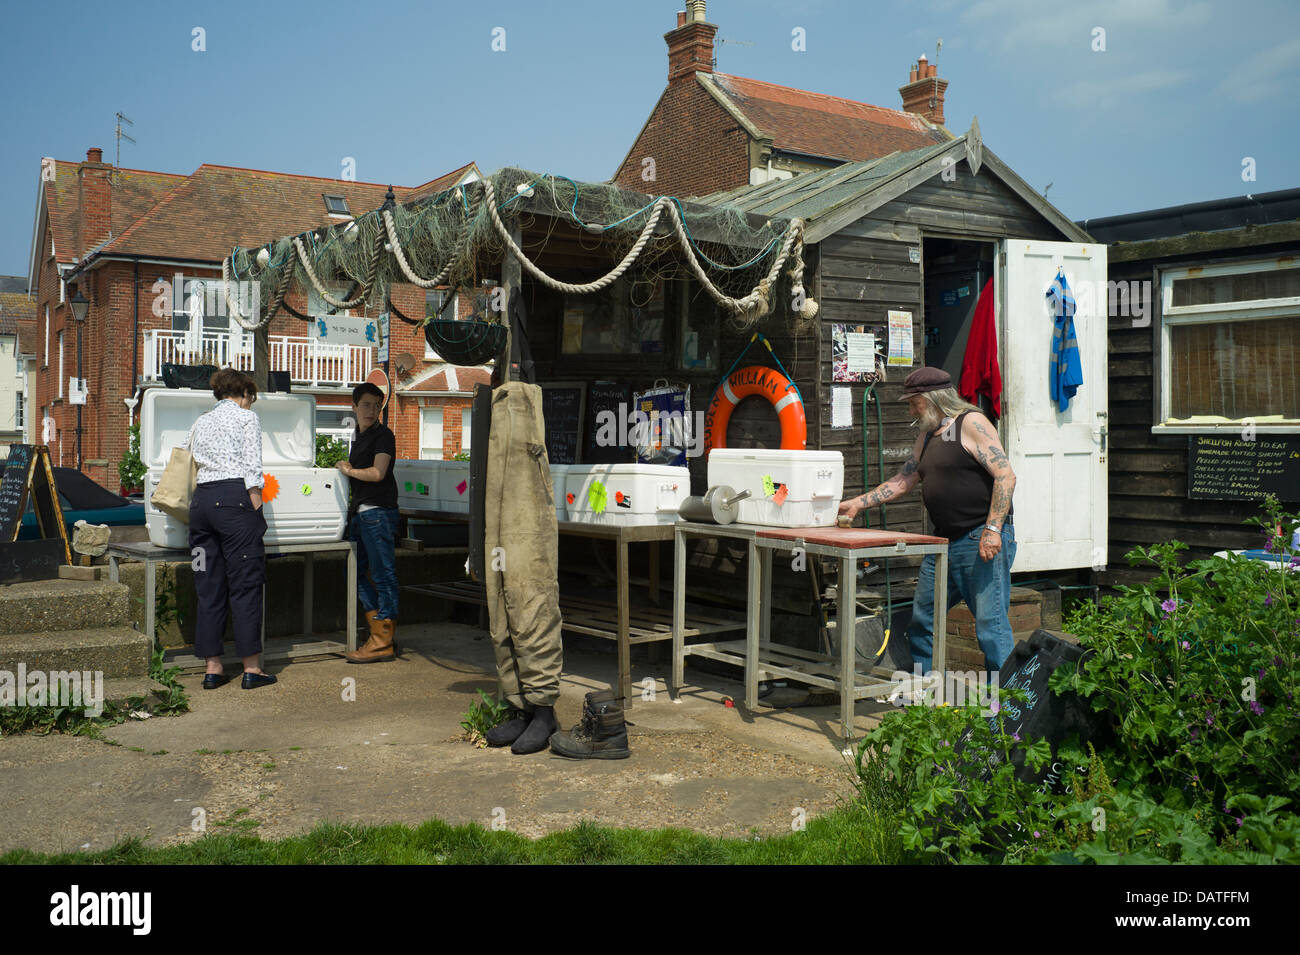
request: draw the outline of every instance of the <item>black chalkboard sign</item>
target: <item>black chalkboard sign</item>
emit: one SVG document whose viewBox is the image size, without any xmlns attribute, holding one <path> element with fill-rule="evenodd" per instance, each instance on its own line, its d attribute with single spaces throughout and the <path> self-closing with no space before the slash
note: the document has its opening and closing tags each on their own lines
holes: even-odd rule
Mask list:
<svg viewBox="0 0 1300 955">
<path fill-rule="evenodd" d="M 582 382 L 542 383 L 542 401 L 549 463 L 555 464 L 577 464 L 580 460 L 583 415 L 586 395 L 586 384 Z"/>
<path fill-rule="evenodd" d="M 1270 492 L 1285 502 L 1300 501 L 1300 436 L 1262 434 L 1249 441 L 1236 437 L 1209 435 L 1189 435 L 1187 488 L 1189 498 L 1250 501 L 1261 500 Z"/>
<path fill-rule="evenodd" d="M 58 568 L 67 563 L 64 542 L 56 538 L 39 540 L 27 540 L 10 543 L 0 543 L 0 585 L 39 580 L 58 579 Z"/>
<path fill-rule="evenodd" d="M 20 444 L 12 446 L 0 480 L 0 541 L 11 542 L 17 538 L 31 480 L 33 446 Z"/>
<path fill-rule="evenodd" d="M 592 383 L 588 389 L 583 463 L 597 464 L 630 463 L 635 460 L 635 451 L 625 437 L 629 429 L 627 418 L 631 411 L 631 385 L 613 382 L 598 381 Z M 606 436 L 612 431 L 614 439 L 612 443 L 597 439 L 603 423 Z M 608 423 L 612 420 L 612 430 Z"/>
<path fill-rule="evenodd" d="M 42 539 L 56 538 L 61 542 L 65 563 L 71 563 L 71 553 L 47 446 L 13 445 L 0 478 L 0 542 L 11 543 L 16 541 L 21 530 L 22 519 L 29 493 Z"/>
</svg>

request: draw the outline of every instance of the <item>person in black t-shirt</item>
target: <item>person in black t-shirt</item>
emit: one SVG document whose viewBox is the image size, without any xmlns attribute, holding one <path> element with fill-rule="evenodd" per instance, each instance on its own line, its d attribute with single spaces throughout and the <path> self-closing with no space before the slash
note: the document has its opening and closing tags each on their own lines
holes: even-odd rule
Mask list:
<svg viewBox="0 0 1300 955">
<path fill-rule="evenodd" d="M 394 433 L 378 420 L 385 396 L 376 385 L 366 382 L 357 386 L 351 394 L 358 427 L 347 462 L 339 461 L 337 468 L 350 479 L 351 497 L 347 537 L 357 543 L 358 592 L 371 631 L 369 638 L 361 648 L 345 655 L 349 663 L 366 663 L 393 660 L 397 654 L 394 641 L 398 604 L 398 586 L 395 565 L 395 542 L 399 519 L 396 481 L 391 470 L 396 452 Z"/>
</svg>

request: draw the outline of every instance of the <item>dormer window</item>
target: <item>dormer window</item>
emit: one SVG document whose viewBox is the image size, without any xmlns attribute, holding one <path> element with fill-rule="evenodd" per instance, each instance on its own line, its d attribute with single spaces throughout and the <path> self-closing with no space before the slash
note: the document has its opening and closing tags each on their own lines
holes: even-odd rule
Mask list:
<svg viewBox="0 0 1300 955">
<path fill-rule="evenodd" d="M 345 197 L 334 195 L 324 195 L 324 199 L 327 211 L 332 216 L 338 216 L 351 217 L 348 207 L 347 201 Z"/>
</svg>

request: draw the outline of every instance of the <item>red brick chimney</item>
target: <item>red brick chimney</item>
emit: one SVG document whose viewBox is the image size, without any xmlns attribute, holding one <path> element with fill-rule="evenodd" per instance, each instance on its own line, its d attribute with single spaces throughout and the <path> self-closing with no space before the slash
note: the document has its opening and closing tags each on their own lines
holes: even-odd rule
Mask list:
<svg viewBox="0 0 1300 955">
<path fill-rule="evenodd" d="M 908 83 L 898 89 L 902 97 L 904 111 L 917 114 L 938 125 L 944 125 L 944 99 L 948 81 L 937 77 L 937 67 L 930 65 L 924 53 L 911 68 Z"/>
<path fill-rule="evenodd" d="M 688 10 L 677 12 L 677 27 L 663 36 L 669 48 L 669 84 L 691 78 L 695 72 L 713 73 L 714 40 L 718 27 L 705 21 L 705 0 L 688 0 Z"/>
<path fill-rule="evenodd" d="M 79 190 L 79 250 L 82 255 L 104 242 L 111 234 L 111 175 L 113 167 L 102 161 L 102 149 L 97 147 L 88 148 L 86 161 L 80 163 L 78 168 Z"/>
</svg>

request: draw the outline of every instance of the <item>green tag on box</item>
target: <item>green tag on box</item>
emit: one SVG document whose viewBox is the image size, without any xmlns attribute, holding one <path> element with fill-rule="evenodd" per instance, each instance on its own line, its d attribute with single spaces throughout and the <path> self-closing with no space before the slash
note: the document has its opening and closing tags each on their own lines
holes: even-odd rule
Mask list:
<svg viewBox="0 0 1300 955">
<path fill-rule="evenodd" d="M 770 475 L 763 475 L 763 492 L 764 496 L 770 496 L 776 493 L 776 487 Z"/>
<path fill-rule="evenodd" d="M 406 481 L 404 484 L 404 488 L 406 492 L 412 491 L 412 482 Z"/>
<path fill-rule="evenodd" d="M 593 481 L 588 490 L 588 500 L 593 512 L 600 514 L 605 510 L 607 502 L 607 492 L 605 487 L 601 481 Z"/>
</svg>

